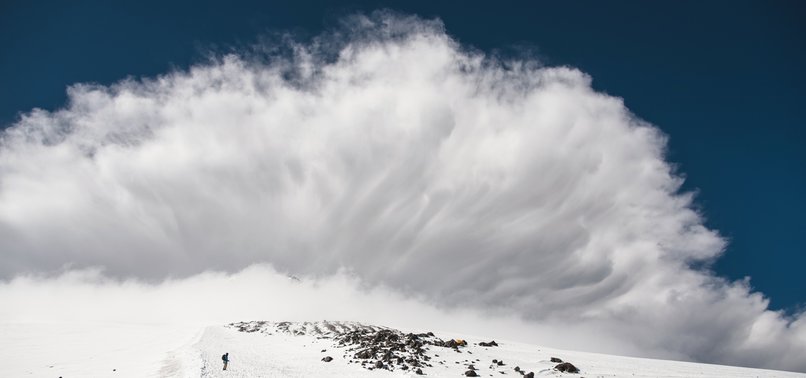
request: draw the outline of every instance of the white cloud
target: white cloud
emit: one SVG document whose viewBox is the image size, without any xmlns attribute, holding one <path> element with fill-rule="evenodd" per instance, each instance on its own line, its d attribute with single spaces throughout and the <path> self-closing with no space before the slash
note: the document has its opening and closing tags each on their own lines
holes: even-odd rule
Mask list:
<svg viewBox="0 0 806 378">
<path fill-rule="evenodd" d="M 631 115 L 620 99 L 592 91 L 588 76 L 569 67 L 541 67 L 534 61 L 498 61 L 464 49 L 446 35 L 439 23 L 380 14 L 350 19 L 342 32 L 292 47 L 294 58 L 275 57 L 267 62 L 233 56 L 147 81 L 125 81 L 110 87 L 83 85 L 70 87 L 70 106 L 55 112 L 33 111 L 1 136 L 0 157 L 0 275 L 9 278 L 26 273 L 101 266 L 107 275 L 158 281 L 167 277 L 186 277 L 210 270 L 234 272 L 256 263 L 267 263 L 284 272 L 326 277 L 346 268 L 368 287 L 384 286 L 401 296 L 413 295 L 429 303 L 474 308 L 493 314 L 515 314 L 531 324 L 563 324 L 576 329 L 595 329 L 603 344 L 650 355 L 679 356 L 705 361 L 806 371 L 806 337 L 802 317 L 791 319 L 767 310 L 767 301 L 742 282 L 729 282 L 689 267 L 690 263 L 715 259 L 726 244 L 717 233 L 704 227 L 689 194 L 679 192 L 681 180 L 664 160 L 665 135 Z M 2 288 L 8 296 L 16 286 L 13 280 Z M 582 336 L 576 345 L 594 342 Z"/>
</svg>

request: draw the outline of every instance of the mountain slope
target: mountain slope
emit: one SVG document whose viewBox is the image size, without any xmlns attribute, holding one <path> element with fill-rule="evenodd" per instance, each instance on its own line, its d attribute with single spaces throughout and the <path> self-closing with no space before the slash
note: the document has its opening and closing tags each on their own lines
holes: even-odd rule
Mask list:
<svg viewBox="0 0 806 378">
<path fill-rule="evenodd" d="M 496 340 L 497 346 L 486 347 L 478 344 L 492 341 L 452 334 L 407 333 L 389 328 L 350 322 L 307 322 L 303 323 L 241 322 L 226 326 L 208 327 L 198 341 L 189 348 L 201 356 L 199 366 L 186 362 L 189 369 L 175 374 L 184 377 L 305 377 L 317 376 L 340 377 L 367 377 L 418 376 L 417 369 L 421 369 L 424 376 L 439 377 L 454 377 L 465 376 L 471 370 L 480 377 L 520 377 L 532 372 L 536 376 L 603 377 L 806 377 L 804 374 L 704 364 L 625 357 L 551 349 L 533 345 Z M 570 362 L 581 371 L 577 374 L 562 373 L 555 368 L 560 362 L 552 362 L 552 357 Z M 227 371 L 222 370 L 221 354 L 229 352 L 231 362 Z M 453 339 L 465 340 L 468 345 L 451 347 Z M 326 357 L 332 357 L 331 362 L 322 361 Z"/>
<path fill-rule="evenodd" d="M 715 365 L 616 356 L 554 349 L 528 344 L 496 340 L 498 346 L 486 347 L 478 344 L 493 340 L 435 331 L 411 330 L 416 333 L 352 322 L 242 322 L 223 326 L 98 323 L 0 324 L 0 353 L 10 358 L 0 366 L 0 377 L 210 377 L 418 377 L 417 368 L 427 377 L 464 377 L 469 370 L 482 377 L 523 377 L 530 372 L 539 377 L 806 377 L 806 374 Z M 552 357 L 571 363 L 581 370 L 577 375 L 556 371 Z M 229 352 L 230 364 L 227 371 L 222 370 L 221 354 Z M 453 339 L 464 339 L 468 345 L 453 347 Z"/>
</svg>

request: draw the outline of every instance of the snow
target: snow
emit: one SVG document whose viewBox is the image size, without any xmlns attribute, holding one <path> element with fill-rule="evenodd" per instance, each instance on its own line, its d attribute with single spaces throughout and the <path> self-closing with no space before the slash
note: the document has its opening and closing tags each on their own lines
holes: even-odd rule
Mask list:
<svg viewBox="0 0 806 378">
<path fill-rule="evenodd" d="M 0 367 L 0 377 L 295 377 L 417 377 L 412 370 L 369 370 L 356 363 L 347 363 L 354 355 L 348 347 L 336 345 L 332 334 L 362 326 L 357 323 L 319 322 L 315 323 L 287 323 L 284 328 L 275 323 L 266 323 L 256 332 L 241 332 L 235 327 L 220 325 L 129 324 L 113 323 L 88 324 L 36 323 L 0 324 L 0 353 L 9 357 Z M 472 362 L 481 377 L 521 377 L 514 369 L 516 365 L 526 372 L 534 372 L 535 376 L 568 377 L 806 377 L 806 374 L 715 365 L 625 357 L 554 349 L 496 339 L 500 347 L 481 347 L 475 344 L 494 338 L 483 339 L 431 330 L 401 330 L 415 333 L 432 331 L 441 339 L 461 338 L 468 342 L 468 346 L 458 348 L 459 352 L 449 348 L 428 346 L 426 353 L 433 367 L 424 368 L 427 377 L 461 377 Z M 550 357 L 557 357 L 572 363 L 582 371 L 579 375 L 556 372 Z M 229 370 L 223 371 L 221 357 L 227 351 L 230 357 Z M 492 359 L 503 360 L 506 365 L 498 366 L 491 363 Z M 324 356 L 334 357 L 331 362 L 321 361 Z"/>
<path fill-rule="evenodd" d="M 0 364 L 0 377 L 160 377 L 159 370 L 167 352 L 180 349 L 199 334 L 199 327 L 159 324 L 93 323 L 0 323 L 0 355 L 6 356 L 6 363 Z"/>
</svg>

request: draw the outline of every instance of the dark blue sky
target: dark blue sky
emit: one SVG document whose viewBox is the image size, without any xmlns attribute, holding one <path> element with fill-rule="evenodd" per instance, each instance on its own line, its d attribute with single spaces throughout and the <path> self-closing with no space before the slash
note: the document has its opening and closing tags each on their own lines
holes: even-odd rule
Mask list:
<svg viewBox="0 0 806 378">
<path fill-rule="evenodd" d="M 699 191 L 697 203 L 708 219 L 707 224 L 731 239 L 728 251 L 712 268 L 721 275 L 736 279 L 751 275 L 752 285 L 772 298 L 772 308 L 793 310 L 806 301 L 806 221 L 806 122 L 806 3 L 797 1 L 715 2 L 685 1 L 648 2 L 630 1 L 503 2 L 492 8 L 489 3 L 417 1 L 348 2 L 308 1 L 269 2 L 141 1 L 113 5 L 108 1 L 41 2 L 4 0 L 0 4 L 0 126 L 7 127 L 22 113 L 34 107 L 54 109 L 64 105 L 66 86 L 78 82 L 112 83 L 128 76 L 152 76 L 204 60 L 205 52 L 252 44 L 261 33 L 290 30 L 305 35 L 315 35 L 348 13 L 385 8 L 443 20 L 449 33 L 463 43 L 486 51 L 497 50 L 508 54 L 526 48 L 549 65 L 573 65 L 592 75 L 596 89 L 624 98 L 632 112 L 663 129 L 670 137 L 669 157 L 687 177 L 685 189 Z"/>
</svg>

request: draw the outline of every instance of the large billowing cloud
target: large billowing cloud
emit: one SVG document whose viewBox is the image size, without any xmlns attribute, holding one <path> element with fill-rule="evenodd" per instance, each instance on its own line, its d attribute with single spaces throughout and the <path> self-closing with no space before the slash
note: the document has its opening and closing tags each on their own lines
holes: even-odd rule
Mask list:
<svg viewBox="0 0 806 378">
<path fill-rule="evenodd" d="M 2 134 L 0 152 L 0 277 L 100 266 L 111 277 L 158 281 L 168 277 L 186 277 L 210 270 L 233 272 L 257 263 L 266 263 L 283 272 L 321 278 L 345 269 L 367 287 L 382 285 L 403 296 L 413 296 L 441 307 L 460 306 L 498 315 L 516 315 L 528 322 L 598 330 L 647 354 L 677 356 L 705 361 L 806 371 L 806 326 L 802 317 L 789 318 L 767 309 L 767 301 L 744 282 L 729 282 L 691 265 L 711 261 L 724 251 L 725 240 L 704 226 L 701 215 L 692 209 L 692 195 L 679 192 L 682 180 L 664 159 L 665 135 L 631 114 L 620 99 L 592 91 L 588 75 L 570 67 L 543 67 L 533 61 L 498 60 L 464 48 L 447 35 L 438 22 L 379 14 L 348 19 L 343 29 L 305 44 L 260 47 L 265 51 L 291 50 L 291 54 L 262 57 L 224 56 L 209 63 L 149 80 L 127 80 L 111 86 L 75 85 L 69 89 L 69 105 L 55 112 L 33 111 Z M 5 293 L 20 282 L 12 281 L 4 286 Z"/>
</svg>

